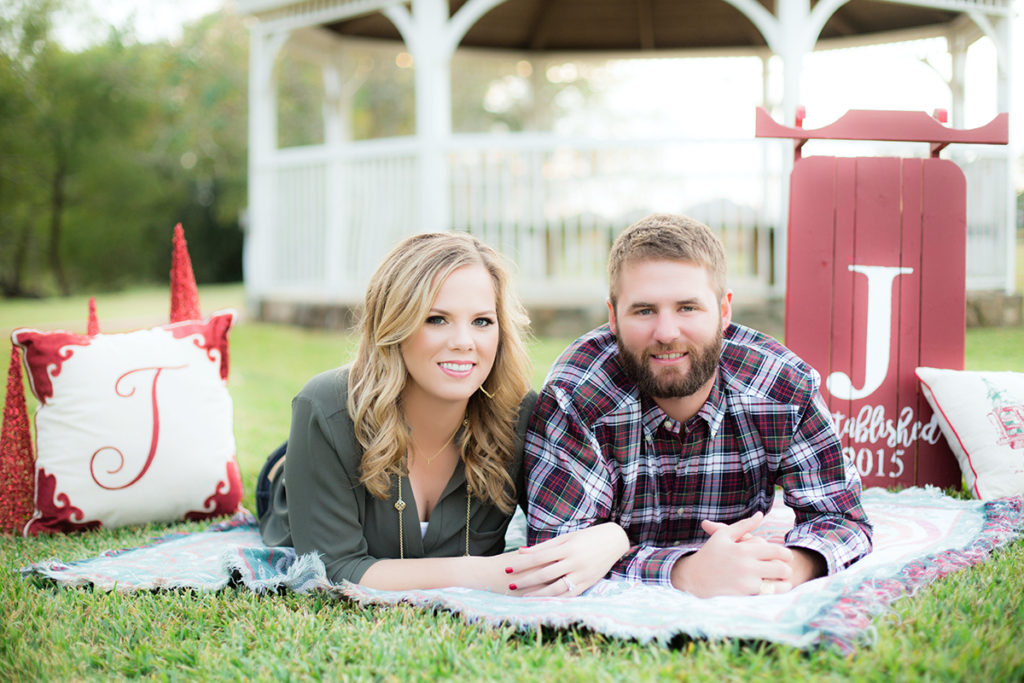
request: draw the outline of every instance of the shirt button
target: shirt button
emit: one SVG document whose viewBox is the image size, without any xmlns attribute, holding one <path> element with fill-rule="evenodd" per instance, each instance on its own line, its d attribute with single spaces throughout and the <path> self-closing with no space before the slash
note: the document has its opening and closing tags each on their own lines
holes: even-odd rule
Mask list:
<svg viewBox="0 0 1024 683">
<path fill-rule="evenodd" d="M 680 516 L 684 515 L 686 511 L 685 507 L 679 507 L 677 510 L 677 514 L 681 515 Z"/>
</svg>

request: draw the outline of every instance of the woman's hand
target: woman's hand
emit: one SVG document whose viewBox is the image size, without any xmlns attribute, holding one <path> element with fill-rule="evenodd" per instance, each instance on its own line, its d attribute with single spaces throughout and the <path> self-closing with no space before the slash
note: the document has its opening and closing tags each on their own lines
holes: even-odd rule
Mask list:
<svg viewBox="0 0 1024 683">
<path fill-rule="evenodd" d="M 614 564 L 629 549 L 629 540 L 624 530 L 613 521 L 565 534 L 533 546 L 520 548 L 518 551 L 501 556 L 510 559 L 505 570 L 508 577 L 508 587 L 510 594 L 522 596 L 577 596 L 605 576 Z"/>
<path fill-rule="evenodd" d="M 438 588 L 458 586 L 517 596 L 532 595 L 544 596 L 577 595 L 603 577 L 630 546 L 625 533 L 616 523 L 607 523 L 566 534 L 537 545 L 494 556 L 390 559 L 379 560 L 370 566 L 359 581 L 360 585 L 383 590 L 404 590 L 412 588 Z"/>
</svg>

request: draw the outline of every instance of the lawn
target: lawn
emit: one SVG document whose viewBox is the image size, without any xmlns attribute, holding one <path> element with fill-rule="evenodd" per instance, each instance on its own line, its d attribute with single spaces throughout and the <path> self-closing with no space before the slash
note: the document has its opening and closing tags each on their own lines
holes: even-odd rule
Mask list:
<svg viewBox="0 0 1024 683">
<path fill-rule="evenodd" d="M 137 527 L 79 535 L 36 538 L 0 537 L 0 680 L 68 680 L 134 677 L 208 679 L 404 679 L 600 680 L 637 679 L 708 680 L 957 680 L 1018 681 L 1024 679 L 1024 541 L 1019 541 L 980 566 L 938 581 L 877 619 L 877 643 L 846 656 L 829 649 L 809 652 L 761 643 L 685 641 L 666 647 L 616 640 L 585 632 L 520 632 L 469 625 L 446 613 L 431 614 L 410 608 L 366 608 L 311 595 L 256 596 L 242 589 L 210 594 L 176 591 L 128 596 L 83 590 L 65 590 L 16 576 L 17 568 L 43 558 L 80 559 L 107 549 L 136 545 L 171 531 L 201 529 L 205 523 Z M 316 372 L 347 360 L 353 347 L 351 336 L 243 321 L 232 331 L 230 388 L 235 404 L 235 429 L 248 507 L 252 507 L 253 480 L 266 454 L 287 435 L 290 397 Z M 0 303 L 0 332 L 21 325 L 85 330 L 86 298 Z M 1024 328 L 967 330 L 967 368 L 1024 370 Z M 166 288 L 100 297 L 100 326 L 110 332 L 166 320 Z M 549 364 L 568 339 L 539 339 L 531 344 L 538 387 Z M 215 287 L 201 291 L 204 311 L 242 302 L 239 287 Z"/>
</svg>

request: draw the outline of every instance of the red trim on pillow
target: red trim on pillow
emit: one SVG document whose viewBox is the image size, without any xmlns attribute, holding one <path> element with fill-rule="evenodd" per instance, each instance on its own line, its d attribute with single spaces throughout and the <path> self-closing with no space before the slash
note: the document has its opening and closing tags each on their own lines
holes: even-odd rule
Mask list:
<svg viewBox="0 0 1024 683">
<path fill-rule="evenodd" d="M 41 467 L 38 471 L 36 497 L 36 513 L 25 529 L 25 535 L 36 535 L 42 533 L 53 533 L 83 531 L 100 528 L 102 524 L 99 520 L 83 521 L 84 515 L 82 510 L 72 505 L 67 494 L 61 493 L 55 497 L 56 487 L 56 477 L 47 473 Z"/>
<path fill-rule="evenodd" d="M 223 380 L 227 381 L 229 369 L 229 361 L 228 340 L 229 332 L 234 320 L 234 314 L 230 312 L 220 312 L 213 315 L 206 322 L 192 321 L 172 324 L 166 327 L 177 340 L 194 335 L 198 337 L 194 342 L 197 347 L 205 350 L 208 358 L 212 362 L 216 360 L 213 354 L 214 350 L 218 351 L 220 356 L 220 375 Z"/>
<path fill-rule="evenodd" d="M 242 495 L 242 485 L 239 468 L 235 457 L 232 457 L 226 464 L 226 481 L 218 481 L 215 493 L 205 500 L 203 504 L 203 510 L 197 511 L 189 511 L 184 516 L 184 520 L 193 521 L 232 514 L 237 511 Z"/>
<path fill-rule="evenodd" d="M 973 486 L 974 494 L 976 498 L 981 499 L 980 491 L 978 489 L 978 475 L 973 465 L 970 452 L 969 452 L 953 424 L 946 413 L 943 409 L 936 394 L 930 385 L 915 371 L 918 379 L 932 397 L 936 408 L 941 413 L 943 418 L 956 439 L 967 462 L 974 479 Z"/>
<path fill-rule="evenodd" d="M 53 397 L 53 388 L 51 377 L 47 370 L 52 367 L 52 377 L 59 376 L 64 362 L 73 357 L 74 350 L 66 347 L 73 346 L 88 346 L 92 341 L 90 337 L 68 332 L 51 331 L 47 332 L 23 329 L 14 331 L 11 338 L 24 351 L 24 363 L 34 395 L 42 403 Z"/>
</svg>

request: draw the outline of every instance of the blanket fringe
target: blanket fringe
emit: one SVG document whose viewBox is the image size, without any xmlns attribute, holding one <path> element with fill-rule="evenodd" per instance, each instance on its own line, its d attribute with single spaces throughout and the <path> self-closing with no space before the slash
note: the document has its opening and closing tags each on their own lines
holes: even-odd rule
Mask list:
<svg viewBox="0 0 1024 683">
<path fill-rule="evenodd" d="M 911 596 L 921 588 L 944 576 L 981 563 L 996 549 L 1019 538 L 1024 524 L 1024 498 L 1014 497 L 984 502 L 984 521 L 979 536 L 966 546 L 957 550 L 948 550 L 912 561 L 905 566 L 898 576 L 886 579 L 869 579 L 809 622 L 808 628 L 821 634 L 821 642 L 836 647 L 844 653 L 851 653 L 859 643 L 873 644 L 877 639 L 877 630 L 871 622 L 872 617 L 892 611 L 891 604 L 900 598 Z"/>
</svg>

